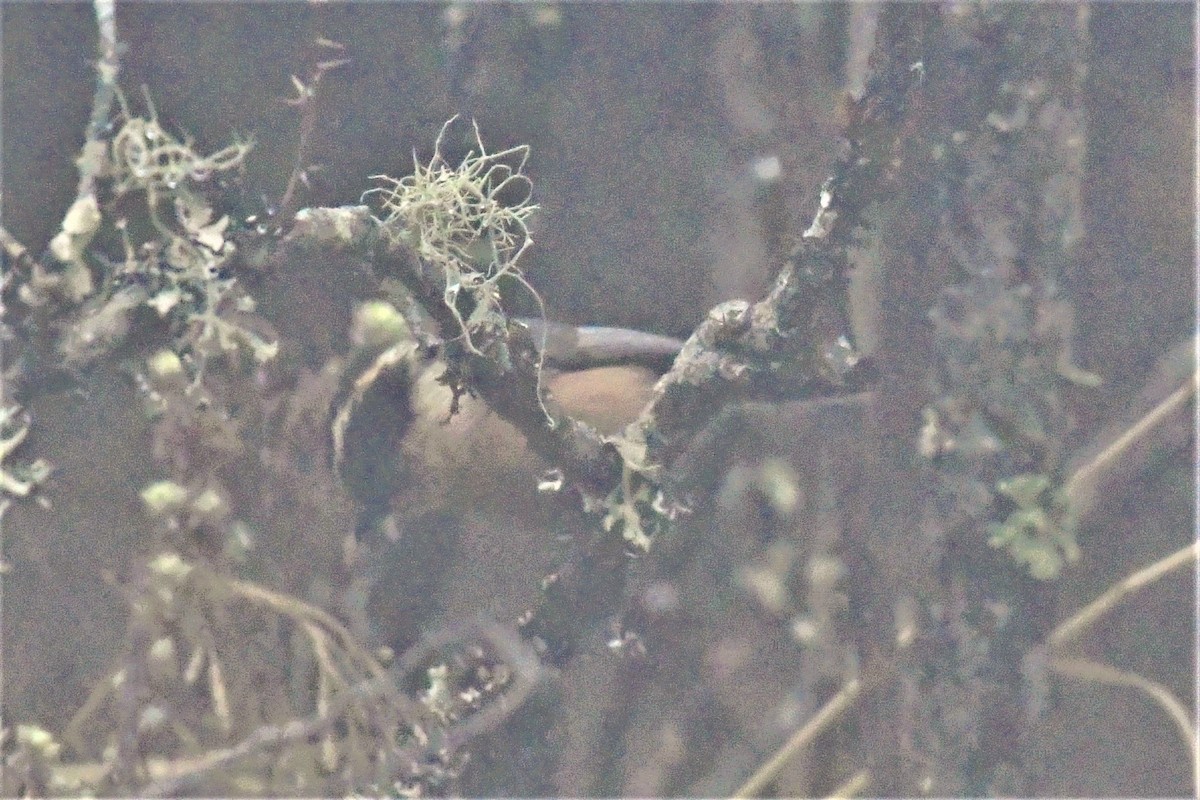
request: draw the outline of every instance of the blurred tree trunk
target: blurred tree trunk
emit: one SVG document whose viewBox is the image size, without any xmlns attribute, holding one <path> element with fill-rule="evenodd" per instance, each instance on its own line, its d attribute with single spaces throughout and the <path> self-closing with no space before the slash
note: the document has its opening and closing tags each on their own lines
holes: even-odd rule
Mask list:
<svg viewBox="0 0 1200 800">
<path fill-rule="evenodd" d="M 872 764 L 871 793 L 882 796 L 1028 794 L 1039 771 L 1021 737 L 1040 710 L 1022 659 L 1049 630 L 1049 583 L 1032 579 L 1006 552 L 989 546 L 989 526 L 1006 517 L 1009 501 L 996 493 L 997 482 L 1018 474 L 1039 474 L 1060 482 L 1070 420 L 1064 397 L 1072 379 L 1087 380 L 1070 369 L 1070 307 L 1057 295 L 1062 278 L 1076 260 L 1083 232 L 1080 195 L 1085 136 L 1081 90 L 1087 45 L 1087 12 L 1084 6 L 947 6 L 928 42 L 923 97 L 902 144 L 896 196 L 881 210 L 877 238 L 884 290 L 879 358 L 885 378 L 876 395 L 874 481 L 863 488 L 871 506 L 856 571 L 859 647 L 866 670 L 894 671 L 894 679 L 860 705 L 858 720 Z"/>
</svg>

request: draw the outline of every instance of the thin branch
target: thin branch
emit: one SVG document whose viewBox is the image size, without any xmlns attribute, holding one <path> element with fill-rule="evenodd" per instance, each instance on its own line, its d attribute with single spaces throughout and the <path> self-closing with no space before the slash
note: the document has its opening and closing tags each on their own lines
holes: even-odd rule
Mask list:
<svg viewBox="0 0 1200 800">
<path fill-rule="evenodd" d="M 781 270 L 770 294 L 757 304 L 727 303 L 714 309 L 686 343 L 670 372 L 657 384 L 654 401 L 638 422 L 641 438 L 655 444 L 649 462 L 664 465 L 728 402 L 778 390 L 784 382 L 794 398 L 858 391 L 866 382 L 864 370 L 857 370 L 844 309 L 848 267 L 847 252 L 864 208 L 877 197 L 907 110 L 909 96 L 922 77 L 919 59 L 925 13 L 890 15 L 892 36 L 880 41 L 875 72 L 854 111 L 846 133 L 847 147 L 822 191 L 819 207 L 799 246 Z M 623 462 L 590 428 L 575 424 L 551 405 L 552 425 L 547 425 L 539 403 L 536 347 L 528 329 L 511 326 L 488 332 L 487 341 L 475 341 L 475 351 L 507 354 L 506 364 L 449 345 L 444 353 L 451 365 L 448 377 L 481 395 L 490 407 L 524 433 L 530 448 L 561 468 L 569 484 L 604 498 L 621 479 Z M 375 254 L 378 265 L 401 278 L 443 330 L 456 331 L 456 312 L 444 303 L 445 281 L 394 237 L 381 237 Z"/>
<path fill-rule="evenodd" d="M 786 395 L 791 399 L 852 393 L 868 386 L 872 377 L 859 363 L 846 311 L 850 245 L 863 221 L 863 209 L 883 195 L 883 184 L 915 90 L 924 75 L 921 57 L 929 12 L 906 8 L 883 13 L 870 76 L 862 97 L 854 102 L 843 148 L 831 176 L 822 186 L 817 212 L 765 298 L 752 305 L 737 300 L 714 308 L 691 336 L 671 371 L 657 384 L 654 403 L 637 422 L 644 440 L 650 444 L 649 462 L 668 466 L 699 430 L 732 399 Z"/>
<path fill-rule="evenodd" d="M 176 796 L 207 776 L 253 754 L 307 739 L 330 730 L 353 705 L 372 699 L 384 699 L 400 705 L 410 719 L 417 718 L 411 702 L 397 693 L 390 673 L 382 673 L 339 693 L 326 709 L 308 717 L 283 724 L 261 726 L 236 745 L 161 767 L 166 774 L 140 791 L 140 795 L 148 797 Z M 444 741 L 452 750 L 483 733 L 493 730 L 505 719 L 522 706 L 539 681 L 541 672 L 534 654 L 516 635 L 494 622 L 479 620 L 465 624 L 446 627 L 424 638 L 408 650 L 400 660 L 400 672 L 405 674 L 419 667 L 433 652 L 474 635 L 486 640 L 513 670 L 515 686 L 493 702 L 490 707 L 450 726 L 445 732 Z M 416 745 L 401 749 L 398 761 L 418 760 L 424 751 L 424 746 Z"/>
<path fill-rule="evenodd" d="M 159 634 L 153 612 L 144 607 L 134 606 L 127 622 L 126 637 L 126 654 L 121 671 L 122 680 L 116 688 L 117 729 L 115 733 L 116 744 L 112 775 L 117 790 L 132 791 L 141 781 L 145 766 L 140 743 L 140 718 L 147 701 L 152 695 L 148 663 L 150 650 Z M 149 569 L 144 565 L 138 565 L 134 571 L 133 583 L 137 598 L 148 597 L 152 591 Z"/>
<path fill-rule="evenodd" d="M 870 783 L 870 773 L 866 770 L 860 770 L 843 783 L 836 788 L 831 794 L 827 796 L 829 800 L 839 800 L 842 798 L 851 798 L 860 794 Z"/>
<path fill-rule="evenodd" d="M 781 768 L 801 750 L 812 742 L 818 734 L 833 722 L 856 701 L 862 689 L 861 680 L 856 678 L 851 680 L 832 698 L 803 726 L 733 794 L 733 798 L 751 798 L 757 796 L 777 774 Z"/>
<path fill-rule="evenodd" d="M 281 229 L 289 229 L 300 206 L 300 187 L 307 184 L 307 172 L 311 167 L 310 162 L 312 151 L 312 136 L 316 129 L 318 119 L 317 94 L 324 76 L 329 72 L 351 63 L 349 59 L 335 59 L 318 62 L 314 67 L 306 83 L 292 75 L 292 81 L 297 93 L 296 97 L 285 100 L 288 105 L 298 108 L 300 112 L 299 137 L 292 171 L 284 193 L 279 204 L 277 223 Z M 313 45 L 340 50 L 345 48 L 340 43 L 320 38 Z"/>
<path fill-rule="evenodd" d="M 385 675 L 364 681 L 350 689 L 340 693 L 324 712 L 283 724 L 261 726 L 235 746 L 207 753 L 197 758 L 161 766 L 165 775 L 139 791 L 140 796 L 151 797 L 177 796 L 208 775 L 252 754 L 307 739 L 330 729 L 353 704 L 379 697 L 394 695 L 390 677 Z"/>
<path fill-rule="evenodd" d="M 1164 423 L 1180 413 L 1188 401 L 1195 396 L 1197 389 L 1197 376 L 1192 373 L 1182 385 L 1125 431 L 1091 460 L 1074 472 L 1065 485 L 1065 492 L 1077 514 L 1082 515 L 1091 510 L 1097 500 L 1099 486 L 1134 446 L 1151 434 Z"/>
<path fill-rule="evenodd" d="M 1050 661 L 1049 667 L 1058 674 L 1096 683 L 1134 688 L 1149 697 L 1164 710 L 1174 723 L 1186 746 L 1192 762 L 1194 791 L 1200 791 L 1200 740 L 1196 733 L 1196 722 L 1178 699 L 1165 687 L 1135 673 L 1120 670 L 1104 664 L 1082 659 L 1057 658 Z"/>
<path fill-rule="evenodd" d="M 1046 639 L 1047 646 L 1054 648 L 1060 647 L 1080 635 L 1100 618 L 1128 596 L 1144 588 L 1173 571 L 1193 563 L 1200 557 L 1200 541 L 1192 544 L 1124 578 L 1066 621 L 1057 626 Z"/>
<path fill-rule="evenodd" d="M 268 607 L 284 616 L 299 621 L 311 621 L 336 635 L 345 651 L 356 659 L 373 678 L 380 678 L 388 673 L 371 654 L 367 652 L 346 627 L 325 611 L 293 597 L 276 592 L 254 583 L 238 580 L 228 580 L 218 577 L 224 586 L 243 599 Z"/>
<path fill-rule="evenodd" d="M 97 83 L 88 124 L 85 130 L 85 142 L 82 151 L 85 155 L 96 147 L 102 147 L 101 138 L 106 134 L 112 106 L 117 96 L 118 87 L 117 80 L 120 69 L 118 54 L 120 50 L 116 32 L 114 0 L 94 0 L 93 4 L 97 21 L 99 58 L 97 65 Z M 95 192 L 95 183 L 104 162 L 99 159 L 79 158 L 80 179 L 77 191 L 77 200 L 92 196 Z"/>
</svg>

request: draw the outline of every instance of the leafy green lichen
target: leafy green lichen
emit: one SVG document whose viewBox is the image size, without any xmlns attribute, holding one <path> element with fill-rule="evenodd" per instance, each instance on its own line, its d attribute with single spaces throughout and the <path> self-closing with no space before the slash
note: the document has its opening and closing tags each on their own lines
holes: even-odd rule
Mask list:
<svg viewBox="0 0 1200 800">
<path fill-rule="evenodd" d="M 997 492 L 1011 500 L 1016 507 L 1003 522 L 993 522 L 988 525 L 989 543 L 992 547 L 1006 549 L 1013 559 L 1027 568 L 1031 575 L 1040 580 L 1051 580 L 1056 578 L 1065 564 L 1077 561 L 1080 556 L 1080 550 L 1074 538 L 1074 519 L 1060 492 L 1051 491 L 1052 484 L 1048 475 L 1023 473 L 996 483 Z"/>
</svg>

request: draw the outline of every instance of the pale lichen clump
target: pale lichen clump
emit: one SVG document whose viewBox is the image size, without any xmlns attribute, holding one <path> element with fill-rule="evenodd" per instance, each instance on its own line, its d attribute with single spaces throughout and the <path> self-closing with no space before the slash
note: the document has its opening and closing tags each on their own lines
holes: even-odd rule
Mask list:
<svg viewBox="0 0 1200 800">
<path fill-rule="evenodd" d="M 149 277 L 150 291 L 144 302 L 162 316 L 186 323 L 185 345 L 194 376 L 193 386 L 198 386 L 207 359 L 214 354 L 247 349 L 258 363 L 271 359 L 278 346 L 235 318 L 254 311 L 254 299 L 235 291 L 235 279 L 221 274 L 235 254 L 234 244 L 228 237 L 229 217 L 218 217 L 198 189 L 217 174 L 239 168 L 253 143 L 237 142 L 206 156 L 197 153 L 188 141 L 180 141 L 162 128 L 148 99 L 150 119 L 133 116 L 122 99 L 126 120 L 112 139 L 107 172 L 118 195 L 134 192 L 144 193 L 148 218 L 159 234 L 157 241 L 141 246 L 147 257 L 135 258 L 124 219 L 116 222 L 126 246 L 125 270 Z M 168 222 L 160 216 L 160 207 L 165 201 L 173 205 L 174 219 Z"/>
<path fill-rule="evenodd" d="M 472 123 L 476 150 L 471 149 L 455 167 L 442 154 L 443 141 L 456 116 L 444 123 L 435 142 L 434 155 L 426 166 L 414 158 L 414 173 L 399 180 L 382 174 L 371 177 L 384 185 L 366 191 L 362 197 L 379 196 L 383 215 L 376 218 L 383 231 L 411 246 L 422 261 L 441 272 L 444 280 L 442 301 L 458 327 L 456 337 L 468 353 L 477 356 L 485 355 L 478 345 L 479 338 L 499 337 L 501 344 L 508 321 L 502 303 L 501 287 L 505 279 L 514 281 L 531 294 L 545 320 L 544 300 L 526 278 L 517 263 L 534 242 L 527 223 L 538 206 L 532 202 L 532 183 L 523 171 L 530 151 L 526 144 L 491 153 L 484 147 L 477 124 Z M 543 326 L 536 370 L 538 402 L 549 428 L 558 424 L 542 400 L 542 374 L 547 337 Z M 502 347 L 489 355 L 508 366 L 508 352 Z"/>
<path fill-rule="evenodd" d="M 537 205 L 531 202 L 532 184 L 523 172 L 529 150 L 526 144 L 489 154 L 481 140 L 477 124 L 473 126 L 478 152 L 471 150 L 456 167 L 447 161 L 442 153 L 443 139 L 456 116 L 443 125 L 435 143 L 434 154 L 427 166 L 414 159 L 414 173 L 399 180 L 382 174 L 372 178 L 385 184 L 363 194 L 379 196 L 383 213 L 378 221 L 385 231 L 411 245 L 423 261 L 442 270 L 445 277 L 444 302 L 457 321 L 461 337 L 470 352 L 479 354 L 472 336 L 502 326 L 505 319 L 501 309 L 500 282 L 507 277 L 515 280 L 531 292 L 540 305 L 540 297 L 524 278 L 517 263 L 533 242 L 527 224 Z M 460 297 L 465 294 L 474 302 L 463 317 Z"/>
<path fill-rule="evenodd" d="M 236 142 L 207 156 L 195 152 L 190 142 L 178 140 L 160 125 L 155 111 L 147 95 L 147 103 L 150 108 L 150 119 L 133 116 L 122 96 L 118 94 L 126 121 L 112 138 L 109 158 L 111 167 L 110 175 L 118 182 L 115 189 L 118 193 L 138 189 L 173 194 L 190 182 L 204 183 L 216 174 L 239 166 L 252 147 L 251 142 Z"/>
<path fill-rule="evenodd" d="M 620 454 L 622 471 L 621 480 L 599 507 L 605 514 L 602 524 L 606 531 L 618 531 L 634 552 L 648 553 L 655 537 L 687 509 L 668 503 L 660 487 L 662 467 L 649 461 L 644 432 L 635 424 L 628 426 L 624 434 L 605 438 Z"/>
<path fill-rule="evenodd" d="M 196 151 L 189 139 L 172 136 L 160 123 L 147 95 L 148 117 L 136 116 L 118 91 L 123 114 L 110 140 L 88 141 L 79 159 L 80 169 L 96 177 L 103 202 L 93 193 L 75 200 L 49 250 L 63 268 L 58 271 L 37 270 L 20 290 L 21 299 L 31 306 L 42 306 L 56 295 L 82 305 L 62 327 L 58 347 L 66 365 L 79 368 L 97 360 L 128 337 L 136 311 L 147 306 L 168 322 L 174 339 L 170 348 L 177 352 L 191 378 L 190 390 L 198 390 L 206 364 L 212 356 L 244 350 L 258 363 L 274 357 L 277 344 L 249 323 L 255 301 L 240 290 L 229 271 L 236 253 L 228 216 L 216 214 L 205 194 L 215 176 L 240 168 L 253 143 L 238 141 L 206 156 Z M 97 243 L 119 244 L 122 256 L 103 253 Z M 127 196 L 141 202 L 114 202 Z"/>
</svg>

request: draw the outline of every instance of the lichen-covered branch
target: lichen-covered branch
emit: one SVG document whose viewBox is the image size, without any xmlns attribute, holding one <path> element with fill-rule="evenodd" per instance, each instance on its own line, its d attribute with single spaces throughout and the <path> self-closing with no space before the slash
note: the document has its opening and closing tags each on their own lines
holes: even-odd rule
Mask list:
<svg viewBox="0 0 1200 800">
<path fill-rule="evenodd" d="M 97 182 L 105 174 L 107 146 L 105 141 L 111 109 L 119 94 L 117 79 L 120 68 L 114 0 L 95 0 L 94 7 L 98 31 L 97 81 L 83 147 L 77 160 L 79 179 L 75 199 L 64 215 L 59 231 L 49 243 L 49 253 L 59 264 L 53 269 L 43 260 L 27 262 L 31 268 L 28 283 L 22 287 L 23 298 L 33 306 L 45 302 L 45 293 L 52 292 L 60 295 L 72 303 L 79 303 L 94 291 L 92 276 L 82 256 L 100 227 L 101 217 L 97 195 Z"/>
<path fill-rule="evenodd" d="M 927 13 L 886 14 L 870 80 L 852 109 L 844 149 L 832 177 L 823 185 L 816 214 L 766 297 L 753 305 L 738 300 L 716 307 L 691 336 L 671 369 L 658 384 L 653 402 L 623 439 L 608 442 L 588 426 L 571 421 L 541 392 L 541 347 L 532 334 L 544 331 L 509 321 L 498 304 L 495 280 L 506 275 L 521 282 L 515 263 L 529 243 L 521 205 L 507 211 L 492 206 L 498 188 L 524 179 L 520 169 L 504 166 L 499 158 L 517 151 L 489 155 L 483 147 L 454 168 L 436 154 L 429 166 L 417 165 L 417 174 L 379 190 L 388 215 L 373 226 L 365 208 L 317 209 L 301 212 L 288 238 L 290 243 L 340 241 L 343 246 L 369 251 L 378 274 L 402 281 L 445 339 L 441 354 L 448 367 L 444 380 L 458 394 L 474 393 L 525 434 L 530 448 L 561 469 L 568 485 L 604 502 L 605 526 L 641 548 L 681 507 L 663 486 L 664 470 L 721 409 L 731 401 L 761 396 L 800 398 L 857 391 L 870 376 L 859 364 L 845 310 L 849 248 L 867 205 L 879 199 L 910 96 L 924 74 L 919 54 Z M 469 182 L 479 187 L 466 205 L 475 220 L 448 218 L 444 207 L 455 207 Z"/>
<path fill-rule="evenodd" d="M 657 384 L 654 401 L 638 421 L 635 437 L 645 448 L 645 465 L 668 466 L 729 401 L 757 396 L 798 398 L 855 392 L 870 379 L 855 349 L 846 310 L 850 247 L 858 229 L 865 225 L 862 210 L 884 195 L 883 182 L 893 165 L 892 150 L 901 133 L 909 103 L 924 74 L 921 53 L 925 29 L 931 18 L 927 10 L 906 8 L 884 13 L 872 62 L 872 72 L 862 96 L 853 103 L 841 153 L 832 176 L 823 185 L 816 214 L 779 273 L 768 296 L 753 304 L 735 300 L 714 308 L 689 339 L 671 371 Z"/>
</svg>

